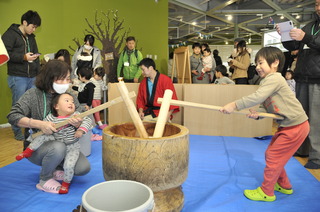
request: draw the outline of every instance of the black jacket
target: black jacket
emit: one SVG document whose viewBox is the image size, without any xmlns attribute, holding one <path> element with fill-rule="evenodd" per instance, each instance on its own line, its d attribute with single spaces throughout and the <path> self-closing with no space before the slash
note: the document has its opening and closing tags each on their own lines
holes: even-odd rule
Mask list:
<svg viewBox="0 0 320 212">
<path fill-rule="evenodd" d="M 301 29 L 305 32 L 304 38 L 300 41 L 293 41 L 283 42 L 283 46 L 290 51 L 299 49 L 298 57 L 295 71 L 294 75 L 294 79 L 298 82 L 303 83 L 309 83 L 314 84 L 312 83 L 320 84 L 320 31 L 318 32 L 320 29 L 319 25 L 320 23 L 320 18 L 315 12 L 314 17 L 316 18 Z"/>
<path fill-rule="evenodd" d="M 12 76 L 29 77 L 34 77 L 39 73 L 40 65 L 39 58 L 31 63 L 27 61 L 23 60 L 24 56 L 28 51 L 26 40 L 21 32 L 18 27 L 21 25 L 16 24 L 12 24 L 8 29 L 2 36 L 2 39 L 5 46 L 9 55 L 10 59 L 7 64 L 8 70 L 7 74 Z M 30 52 L 35 53 L 39 53 L 34 33 L 30 35 L 26 35 L 28 38 L 30 48 Z"/>
<path fill-rule="evenodd" d="M 84 87 L 83 90 L 78 93 L 78 99 L 80 103 L 80 104 L 84 104 L 84 102 L 87 106 L 91 107 L 93 99 L 94 92 L 94 88 L 96 87 L 92 82 L 88 82 Z M 72 89 L 78 91 L 78 87 L 76 86 L 72 86 Z"/>
</svg>

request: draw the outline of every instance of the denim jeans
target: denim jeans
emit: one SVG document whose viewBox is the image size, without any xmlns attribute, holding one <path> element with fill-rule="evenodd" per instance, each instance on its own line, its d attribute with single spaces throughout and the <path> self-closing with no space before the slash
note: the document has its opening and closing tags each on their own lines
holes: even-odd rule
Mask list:
<svg viewBox="0 0 320 212">
<path fill-rule="evenodd" d="M 7 81 L 8 81 L 8 85 L 11 90 L 12 94 L 12 106 L 16 103 L 23 94 L 29 89 L 36 86 L 34 84 L 35 78 L 36 77 L 32 78 L 25 77 L 11 76 L 9 74 Z M 12 125 L 12 129 L 14 130 L 18 130 L 21 128 L 13 126 Z"/>
<path fill-rule="evenodd" d="M 14 105 L 25 92 L 29 89 L 36 86 L 34 84 L 35 78 L 36 77 L 32 78 L 25 77 L 11 76 L 9 74 L 7 81 L 8 81 L 8 85 L 11 90 L 12 94 L 12 105 Z"/>
</svg>

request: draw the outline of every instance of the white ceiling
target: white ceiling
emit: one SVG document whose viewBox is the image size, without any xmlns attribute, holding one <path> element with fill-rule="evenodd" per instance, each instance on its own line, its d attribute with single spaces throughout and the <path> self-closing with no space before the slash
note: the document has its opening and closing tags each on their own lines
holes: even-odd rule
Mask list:
<svg viewBox="0 0 320 212">
<path fill-rule="evenodd" d="M 234 38 L 239 37 L 243 37 L 248 41 L 250 37 L 251 44 L 261 44 L 262 35 L 264 31 L 273 29 L 272 19 L 276 23 L 290 20 L 294 22 L 295 26 L 299 27 L 310 21 L 315 10 L 314 6 L 315 0 L 230 0 L 226 1 L 222 0 L 169 0 L 169 16 L 168 20 L 169 32 L 169 44 L 175 44 L 183 42 L 206 42 L 210 44 L 225 44 L 226 41 L 233 43 Z M 227 15 L 232 15 L 232 20 L 227 20 Z M 285 19 L 280 19 L 282 14 Z M 300 14 L 300 18 L 296 17 Z"/>
</svg>

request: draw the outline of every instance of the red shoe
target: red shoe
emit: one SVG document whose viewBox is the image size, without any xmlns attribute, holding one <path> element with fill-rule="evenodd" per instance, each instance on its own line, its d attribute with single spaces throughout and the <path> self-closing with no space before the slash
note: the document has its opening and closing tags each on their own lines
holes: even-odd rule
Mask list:
<svg viewBox="0 0 320 212">
<path fill-rule="evenodd" d="M 16 156 L 16 160 L 20 161 L 21 160 L 24 158 L 26 158 L 31 157 L 33 152 L 34 152 L 32 149 L 28 148 L 26 148 L 23 152 Z"/>
<path fill-rule="evenodd" d="M 61 189 L 60 187 L 59 194 L 67 194 L 69 190 L 70 183 L 62 182 Z"/>
</svg>

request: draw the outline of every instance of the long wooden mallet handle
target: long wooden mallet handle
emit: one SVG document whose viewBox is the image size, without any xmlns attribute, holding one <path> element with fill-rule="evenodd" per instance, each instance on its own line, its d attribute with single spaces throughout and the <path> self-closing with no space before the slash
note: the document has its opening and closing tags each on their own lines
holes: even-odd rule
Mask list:
<svg viewBox="0 0 320 212">
<path fill-rule="evenodd" d="M 119 83 L 117 85 L 124 102 L 125 103 L 132 120 L 138 133 L 141 138 L 148 138 L 148 135 L 141 119 L 135 105 L 128 95 L 128 91 L 124 81 L 119 81 Z"/>
<path fill-rule="evenodd" d="M 219 110 L 223 107 L 217 106 L 197 103 L 184 101 L 174 100 L 172 100 L 171 99 L 170 104 L 180 106 L 192 107 L 199 108 L 207 109 L 212 110 Z M 279 120 L 283 120 L 285 118 L 283 117 L 275 114 L 267 113 L 258 113 L 260 117 L 271 118 Z M 250 113 L 249 111 L 242 110 L 240 111 L 234 111 L 234 113 L 240 114 L 244 114 L 246 115 Z M 159 104 L 163 102 L 163 98 L 158 98 L 157 102 L 159 103 Z"/>
<path fill-rule="evenodd" d="M 119 103 L 123 101 L 122 96 L 118 97 L 101 105 L 91 109 L 75 116 L 78 118 L 82 118 L 89 115 L 107 108 L 111 106 Z M 57 129 L 67 124 L 68 124 L 68 120 L 66 120 L 59 123 L 55 124 L 55 128 Z M 40 135 L 44 134 L 42 133 L 44 132 L 40 131 L 32 135 L 32 137 L 33 139 Z M 128 94 L 128 96 L 131 98 L 135 97 L 136 95 L 134 91 L 133 91 Z"/>
<path fill-rule="evenodd" d="M 172 98 L 173 94 L 173 91 L 169 89 L 166 89 L 164 94 L 162 103 L 160 109 L 154 132 L 153 137 L 155 138 L 159 138 L 163 136 L 164 128 L 166 124 L 168 117 L 169 110 L 170 106 L 170 102 Z"/>
</svg>

